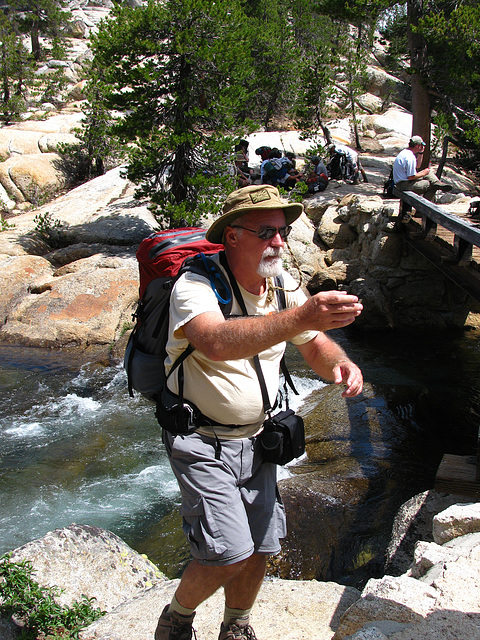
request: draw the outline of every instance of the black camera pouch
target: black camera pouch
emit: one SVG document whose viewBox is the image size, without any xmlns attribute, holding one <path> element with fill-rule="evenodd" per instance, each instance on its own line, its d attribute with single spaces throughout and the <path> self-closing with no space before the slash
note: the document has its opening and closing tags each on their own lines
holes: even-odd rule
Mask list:
<svg viewBox="0 0 480 640">
<path fill-rule="evenodd" d="M 259 436 L 259 438 L 262 448 L 264 461 L 283 465 L 300 456 L 305 452 L 305 438 L 304 423 L 302 418 L 294 413 L 292 409 L 288 409 L 270 417 L 265 421 L 263 430 Z"/>
<path fill-rule="evenodd" d="M 164 429 L 174 434 L 186 434 L 194 432 L 201 423 L 199 419 L 202 415 L 195 405 L 172 393 L 166 386 L 158 393 L 155 415 L 160 426 Z"/>
</svg>

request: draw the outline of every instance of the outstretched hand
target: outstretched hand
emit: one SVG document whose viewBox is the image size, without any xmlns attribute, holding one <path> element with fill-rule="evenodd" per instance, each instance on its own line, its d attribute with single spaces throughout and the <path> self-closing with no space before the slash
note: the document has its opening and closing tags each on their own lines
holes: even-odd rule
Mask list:
<svg viewBox="0 0 480 640">
<path fill-rule="evenodd" d="M 311 297 L 305 304 L 303 309 L 307 315 L 307 322 L 312 325 L 309 328 L 321 331 L 326 331 L 331 329 L 344 327 L 354 322 L 363 309 L 363 305 L 359 301 L 358 297 L 343 291 L 328 291 L 318 293 Z"/>
<path fill-rule="evenodd" d="M 361 371 L 356 364 L 349 360 L 339 362 L 333 369 L 334 381 L 335 384 L 340 384 L 344 383 L 346 387 L 342 394 L 342 397 L 354 397 L 360 394 L 363 388 L 363 376 Z"/>
</svg>

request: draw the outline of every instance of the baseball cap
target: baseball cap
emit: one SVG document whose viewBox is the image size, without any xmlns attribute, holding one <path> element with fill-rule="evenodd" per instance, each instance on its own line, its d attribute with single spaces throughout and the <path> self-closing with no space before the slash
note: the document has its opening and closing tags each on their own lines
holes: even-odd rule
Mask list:
<svg viewBox="0 0 480 640">
<path fill-rule="evenodd" d="M 260 185 L 252 185 L 238 189 L 227 196 L 222 209 L 222 215 L 212 223 L 206 234 L 206 239 L 213 243 L 222 243 L 225 228 L 230 225 L 237 219 L 252 210 L 261 211 L 276 209 L 282 209 L 285 215 L 286 225 L 290 225 L 294 221 L 301 215 L 304 209 L 302 203 L 293 203 L 282 199 L 277 188 L 270 185 L 262 184 Z"/>
<path fill-rule="evenodd" d="M 426 144 L 420 136 L 416 135 L 411 138 L 410 142 L 412 145 L 416 145 L 420 144 L 421 145 L 426 146 Z"/>
</svg>

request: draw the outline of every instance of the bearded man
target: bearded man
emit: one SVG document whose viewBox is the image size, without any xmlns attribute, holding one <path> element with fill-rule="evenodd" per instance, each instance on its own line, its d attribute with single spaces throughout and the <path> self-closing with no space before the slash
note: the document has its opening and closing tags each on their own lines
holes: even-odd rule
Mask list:
<svg viewBox="0 0 480 640">
<path fill-rule="evenodd" d="M 238 284 L 248 315 L 243 315 L 237 300 L 233 301 L 231 317 L 225 319 L 208 279 L 189 271 L 178 280 L 172 292 L 166 366 L 166 373 L 189 344 L 195 349 L 184 362 L 183 396 L 197 406 L 210 423 L 187 435 L 176 435 L 164 430 L 163 440 L 182 493 L 181 512 L 193 559 L 184 572 L 172 602 L 164 607 L 155 634 L 155 640 L 191 640 L 196 608 L 222 586 L 225 594 L 224 616 L 220 626 L 219 640 L 255 640 L 249 616 L 265 575 L 267 556 L 280 552 L 280 539 L 286 535 L 285 513 L 276 482 L 277 464 L 264 461 L 259 440 L 265 418 L 265 407 L 253 358 L 258 355 L 271 407 L 275 404 L 279 386 L 279 366 L 288 340 L 292 342 L 315 372 L 324 379 L 345 385 L 343 396 L 349 398 L 361 393 L 363 382 L 361 371 L 325 332 L 351 324 L 363 309 L 357 297 L 340 291 L 322 292 L 308 298 L 289 274 L 282 269 L 282 254 L 292 224 L 303 212 L 303 204 L 283 202 L 275 186 L 253 185 L 235 191 L 227 197 L 220 217 L 214 221 L 207 233 L 207 240 L 224 245 L 228 269 Z M 283 275 L 286 309 L 279 310 L 273 277 Z M 176 372 L 168 379 L 171 392 L 180 392 Z M 221 257 L 215 256 L 217 267 L 225 272 Z"/>
</svg>

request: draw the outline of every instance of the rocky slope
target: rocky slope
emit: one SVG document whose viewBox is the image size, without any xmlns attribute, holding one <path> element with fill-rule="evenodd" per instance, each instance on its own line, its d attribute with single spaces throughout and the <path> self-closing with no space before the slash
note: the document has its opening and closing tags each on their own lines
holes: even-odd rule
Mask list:
<svg viewBox="0 0 480 640">
<path fill-rule="evenodd" d="M 46 201 L 62 189 L 64 185 L 64 177 L 58 166 L 60 144 L 76 142 L 75 129 L 79 127 L 83 118 L 82 109 L 85 100 L 84 89 L 87 65 L 91 55 L 88 37 L 97 31 L 101 20 L 107 17 L 114 4 L 108 0 L 73 0 L 65 4 L 72 15 L 65 40 L 67 60 L 49 59 L 36 69 L 35 73 L 39 82 L 61 69 L 65 79 L 65 87 L 57 97 L 57 103 L 68 105 L 60 109 L 51 103 L 38 104 L 32 100 L 22 122 L 0 128 L 0 205 L 4 211 L 17 212 Z"/>
<path fill-rule="evenodd" d="M 119 353 L 124 345 L 121 339 L 131 326 L 131 316 L 138 297 L 138 272 L 135 256 L 137 245 L 158 226 L 146 204 L 133 199 L 133 187 L 117 168 L 32 211 L 11 218 L 9 227 L 0 232 L 0 265 L 3 280 L 0 296 L 0 342 L 47 347 L 63 347 L 101 345 L 105 352 L 120 341 Z M 325 280 L 333 282 L 333 286 L 353 286 L 363 299 L 365 308 L 362 318 L 372 327 L 408 325 L 411 317 L 423 324 L 437 327 L 442 315 L 445 283 L 437 276 L 438 286 L 434 291 L 430 286 L 432 272 L 425 262 L 401 249 L 401 240 L 392 233 L 392 219 L 398 211 L 398 201 L 383 202 L 379 196 L 371 197 L 366 194 L 379 193 L 388 161 L 366 156 L 363 161 L 370 182 L 354 186 L 333 181 L 325 192 L 305 200 L 306 214 L 295 223 L 291 246 L 312 292 L 321 288 Z M 408 308 L 401 310 L 395 302 L 401 289 L 408 292 L 409 282 L 414 286 L 423 271 L 428 298 L 402 296 Z M 471 185 L 462 176 L 451 174 L 449 178 L 457 189 L 456 204 L 467 209 L 470 198 L 462 195 Z M 453 325 L 444 313 L 446 327 Z M 271 134 L 264 134 L 264 140 L 269 140 Z M 394 306 L 398 316 L 391 315 Z"/>
</svg>

